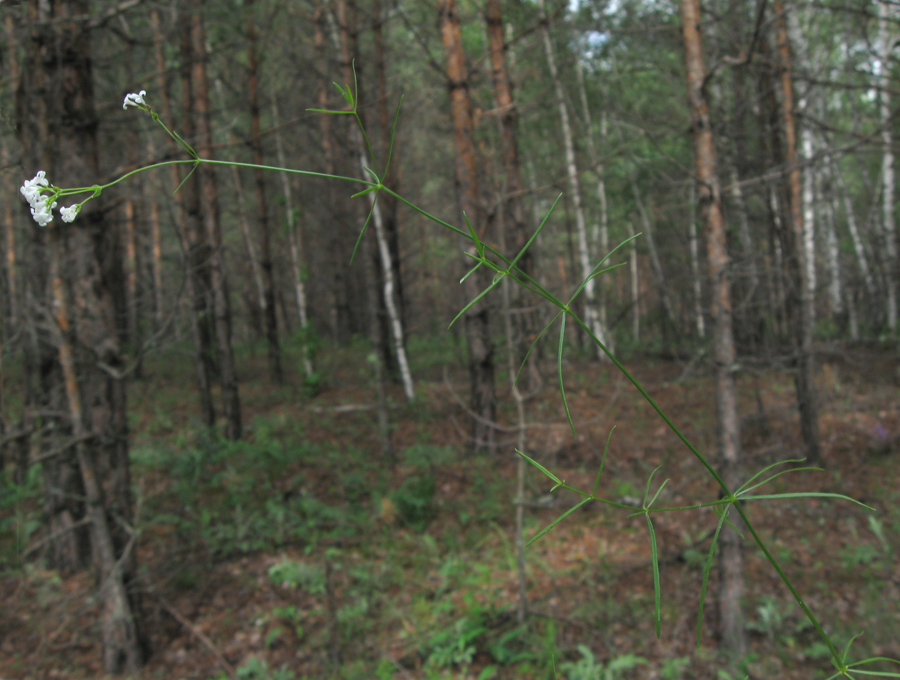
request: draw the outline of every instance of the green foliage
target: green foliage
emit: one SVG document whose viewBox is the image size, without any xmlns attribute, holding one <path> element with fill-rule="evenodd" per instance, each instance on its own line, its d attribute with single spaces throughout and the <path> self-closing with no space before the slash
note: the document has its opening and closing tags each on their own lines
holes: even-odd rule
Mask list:
<svg viewBox="0 0 900 680">
<path fill-rule="evenodd" d="M 466 666 L 470 664 L 476 652 L 476 642 L 487 630 L 480 616 L 470 616 L 459 618 L 451 627 L 443 629 L 431 637 L 427 644 L 426 663 L 440 668 L 454 666 Z"/>
<path fill-rule="evenodd" d="M 586 645 L 578 644 L 577 648 L 581 658 L 573 662 L 562 662 L 559 667 L 562 672 L 566 674 L 568 680 L 616 680 L 627 676 L 627 672 L 641 665 L 647 664 L 647 660 L 637 655 L 627 654 L 613 658 L 606 664 L 596 660 L 592 651 Z"/>
<path fill-rule="evenodd" d="M 41 492 L 43 471 L 41 465 L 33 465 L 26 469 L 25 477 L 20 485 L 0 471 L 0 570 L 19 565 L 23 552 L 33 534 L 42 528 L 44 523 L 39 501 Z"/>
<path fill-rule="evenodd" d="M 423 532 L 434 516 L 435 510 L 433 503 L 435 488 L 435 479 L 433 475 L 427 474 L 423 475 L 414 475 L 404 480 L 400 488 L 390 496 L 400 512 L 400 516 L 404 523 L 416 532 Z"/>
<path fill-rule="evenodd" d="M 665 680 L 682 680 L 685 670 L 691 664 L 690 657 L 673 657 L 664 660 L 660 672 L 661 677 Z"/>
<path fill-rule="evenodd" d="M 293 672 L 288 669 L 286 665 L 278 669 L 271 669 L 266 661 L 255 656 L 249 658 L 246 662 L 236 669 L 236 673 L 239 680 L 293 680 L 296 676 Z"/>
<path fill-rule="evenodd" d="M 283 560 L 269 567 L 268 575 L 271 582 L 282 588 L 300 588 L 311 594 L 317 595 L 325 593 L 325 578 L 324 569 L 320 566 L 292 560 Z"/>
</svg>

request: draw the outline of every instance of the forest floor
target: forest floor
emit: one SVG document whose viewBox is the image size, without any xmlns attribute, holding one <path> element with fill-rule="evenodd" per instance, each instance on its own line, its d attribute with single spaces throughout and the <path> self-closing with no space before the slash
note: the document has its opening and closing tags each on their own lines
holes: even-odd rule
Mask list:
<svg viewBox="0 0 900 680">
<path fill-rule="evenodd" d="M 516 432 L 501 430 L 496 454 L 470 454 L 467 416 L 453 396 L 466 394 L 464 367 L 442 350 L 418 351 L 416 402 L 405 405 L 400 388 L 390 387 L 393 458 L 381 453 L 371 378 L 361 352 L 337 351 L 319 356 L 323 378 L 317 395 L 307 395 L 297 374 L 282 388 L 266 384 L 263 354 L 246 350 L 240 360 L 247 440 L 229 444 L 206 435 L 198 424 L 187 353 L 147 360 L 144 379 L 130 389 L 141 582 L 154 654 L 138 679 L 243 679 L 496 678 L 602 680 L 621 678 L 824 678 L 831 674 L 827 651 L 757 547 L 746 536 L 746 611 L 751 652 L 736 671 L 717 651 L 717 573 L 712 569 L 699 652 L 696 629 L 702 574 L 717 518 L 711 509 L 654 514 L 661 580 L 662 636 L 655 636 L 653 575 L 646 519 L 612 506 L 590 502 L 525 550 L 528 617 L 518 622 L 519 587 L 515 530 Z M 875 514 L 846 501 L 803 497 L 745 505 L 762 538 L 841 649 L 859 631 L 850 655 L 900 657 L 900 408 L 897 352 L 867 345 L 821 351 L 818 375 L 823 471 L 784 474 L 758 492 L 815 491 L 846 494 L 877 509 Z M 613 427 L 599 495 L 638 506 L 653 470 L 651 494 L 668 479 L 656 505 L 675 506 L 715 500 L 719 492 L 700 465 L 614 367 L 577 359 L 565 362 L 566 391 L 578 436 L 569 431 L 552 365 L 546 367 L 544 384 L 527 400 L 528 453 L 566 482 L 590 491 Z M 38 516 L 39 476 L 27 495 L 0 510 L 0 679 L 102 678 L 98 602 L 90 574 L 61 574 L 18 560 Z M 801 457 L 792 379 L 786 372 L 760 368 L 739 374 L 746 477 L 778 461 Z M 714 449 L 713 385 L 707 366 L 635 355 L 626 363 L 668 415 L 703 453 Z M 529 466 L 525 536 L 532 536 L 578 500 Z M 500 420 L 511 428 L 516 414 L 502 374 Z"/>
</svg>

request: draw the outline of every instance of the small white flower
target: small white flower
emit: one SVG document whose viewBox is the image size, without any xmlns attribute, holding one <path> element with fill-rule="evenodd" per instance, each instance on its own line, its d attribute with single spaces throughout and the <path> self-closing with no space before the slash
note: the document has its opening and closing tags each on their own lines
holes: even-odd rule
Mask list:
<svg viewBox="0 0 900 680">
<path fill-rule="evenodd" d="M 128 106 L 145 106 L 146 104 L 144 97 L 146 94 L 146 90 L 141 90 L 139 94 L 131 93 L 124 98 L 123 109 L 127 109 Z"/>
<path fill-rule="evenodd" d="M 32 207 L 31 210 L 32 216 L 39 226 L 44 227 L 54 219 L 51 211 L 56 205 L 56 201 L 50 206 L 46 201 L 37 207 Z"/>
<path fill-rule="evenodd" d="M 39 171 L 33 179 L 25 181 L 19 190 L 33 208 L 38 204 L 42 202 L 41 188 L 50 185 L 45 176 L 45 171 Z"/>
<path fill-rule="evenodd" d="M 70 206 L 60 209 L 60 214 L 63 221 L 69 223 L 73 222 L 79 211 L 79 207 L 77 203 Z"/>
</svg>

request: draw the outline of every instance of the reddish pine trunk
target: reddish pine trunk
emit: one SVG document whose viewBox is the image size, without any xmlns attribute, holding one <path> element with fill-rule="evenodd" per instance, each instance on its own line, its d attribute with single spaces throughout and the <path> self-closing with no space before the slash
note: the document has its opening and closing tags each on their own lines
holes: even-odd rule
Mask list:
<svg viewBox="0 0 900 680">
<path fill-rule="evenodd" d="M 456 0 L 442 0 L 438 3 L 441 36 L 446 58 L 446 72 L 454 133 L 455 159 L 455 175 L 461 212 L 466 215 L 481 240 L 485 240 L 487 224 L 479 191 L 480 182 L 474 137 L 474 125 L 469 87 Z M 493 345 L 490 334 L 490 314 L 486 301 L 482 300 L 464 316 L 465 331 L 467 343 L 473 418 L 472 436 L 477 450 L 493 449 L 495 442 L 494 424 L 496 409 Z M 484 267 L 473 275 L 468 277 L 463 284 L 463 293 L 467 300 L 473 299 L 490 283 Z M 473 266 L 470 257 L 461 257 L 460 271 L 467 271 Z M 474 246 L 467 245 L 470 255 L 475 253 Z"/>
<path fill-rule="evenodd" d="M 729 259 L 722 205 L 721 187 L 718 175 L 717 157 L 705 88 L 706 75 L 700 30 L 700 0 L 682 0 L 681 6 L 688 92 L 694 141 L 699 201 L 705 226 L 711 295 L 711 308 L 716 379 L 717 446 L 722 478 L 733 491 L 740 482 L 740 429 L 737 408 L 735 377 L 735 354 L 730 283 L 728 279 Z M 743 556 L 739 535 L 727 526 L 721 537 L 719 607 L 719 628 L 724 647 L 737 657 L 746 655 L 747 643 L 741 604 L 744 589 Z"/>
<path fill-rule="evenodd" d="M 192 301 L 190 319 L 195 351 L 195 367 L 203 421 L 208 428 L 214 428 L 216 421 L 216 414 L 212 394 L 212 382 L 216 372 L 215 354 L 211 318 L 212 314 L 210 298 L 211 278 L 209 271 L 210 254 L 207 241 L 202 231 L 200 195 L 196 173 L 184 183 L 179 192 L 179 216 L 184 220 L 181 236 L 186 254 L 188 271 L 187 282 L 188 293 Z M 183 11 L 180 17 L 181 82 L 183 98 L 183 110 L 181 134 L 190 143 L 195 143 L 196 129 L 194 111 L 194 89 L 192 81 L 192 63 L 195 58 L 191 40 L 190 15 Z M 164 107 L 168 107 L 168 97 L 164 97 Z M 181 182 L 176 172 L 174 178 Z"/>
</svg>

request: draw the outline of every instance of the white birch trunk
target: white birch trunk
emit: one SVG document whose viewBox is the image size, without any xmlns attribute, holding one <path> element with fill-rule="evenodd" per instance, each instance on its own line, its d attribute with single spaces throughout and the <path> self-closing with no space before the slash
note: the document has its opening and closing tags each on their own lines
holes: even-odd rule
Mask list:
<svg viewBox="0 0 900 680">
<path fill-rule="evenodd" d="M 585 217 L 575 153 L 574 140 L 565 95 L 556 62 L 555 52 L 547 25 L 547 18 L 544 0 L 537 0 L 542 20 L 541 29 L 549 70 L 555 87 L 555 97 L 559 112 L 564 144 L 567 173 L 576 221 L 576 231 L 578 255 L 582 279 L 588 279 L 593 269 L 589 252 Z M 607 342 L 604 330 L 601 326 L 596 306 L 595 279 L 589 278 L 584 289 L 584 322 L 598 340 L 606 346 Z M 597 356 L 602 362 L 607 357 L 597 345 Z"/>
<path fill-rule="evenodd" d="M 374 192 L 367 194 L 369 199 L 383 278 L 383 293 L 397 364 L 400 371 L 405 396 L 409 402 L 415 399 L 414 385 L 406 353 L 404 331 L 395 296 L 395 286 L 391 254 L 384 228 L 383 217 Z M 366 169 L 368 165 L 365 144 L 361 133 L 353 120 L 352 136 L 359 156 L 360 177 L 370 180 L 370 176 Z M 332 41 L 338 51 L 342 49 L 338 28 L 333 15 L 329 10 L 327 17 L 330 28 Z M 373 315 L 377 311 L 372 309 Z"/>
<path fill-rule="evenodd" d="M 589 157 L 597 179 L 597 195 L 600 206 L 599 220 L 594 220 L 592 237 L 589 244 L 589 250 L 593 260 L 605 256 L 609 251 L 608 207 L 605 186 L 605 176 L 604 167 L 598 153 L 594 138 L 593 123 L 588 102 L 584 78 L 584 67 L 583 60 L 579 58 L 577 62 L 577 75 L 582 109 L 587 137 Z M 607 294 L 609 287 L 605 278 L 600 283 L 598 308 L 599 324 L 602 329 L 607 329 Z M 601 115 L 601 142 L 605 142 L 607 122 L 605 110 Z M 607 347 L 614 353 L 614 340 L 611 334 L 607 337 Z"/>
<path fill-rule="evenodd" d="M 404 389 L 404 393 L 408 401 L 413 401 L 415 397 L 414 386 L 405 348 L 404 331 L 395 297 L 395 285 L 391 254 L 384 228 L 383 219 L 380 208 L 377 202 L 375 191 L 367 194 L 372 210 L 372 218 L 382 269 L 384 301 L 389 320 L 396 358 Z M 369 176 L 365 169 L 367 167 L 366 156 L 362 149 L 363 143 L 360 135 L 357 130 L 357 143 L 360 149 L 359 158 L 360 169 L 364 177 Z"/>
<path fill-rule="evenodd" d="M 828 275 L 828 297 L 832 315 L 841 315 L 844 311 L 842 286 L 840 266 L 840 254 L 836 223 L 836 215 L 838 207 L 838 198 L 834 195 L 831 201 L 825 201 L 824 206 L 825 213 L 826 239 L 825 247 L 826 253 L 826 264 Z"/>
<path fill-rule="evenodd" d="M 811 163 L 814 153 L 814 142 L 813 133 L 808 124 L 803 123 L 800 132 L 800 150 L 798 162 L 803 169 L 803 180 L 801 198 L 803 217 L 803 241 L 802 245 L 807 285 L 805 294 L 811 302 L 810 308 L 814 321 L 815 311 L 816 269 L 815 245 L 816 223 L 815 194 L 815 175 Z M 806 33 L 801 27 L 801 23 L 808 26 L 811 18 L 800 6 L 788 13 L 788 26 L 795 64 L 805 64 L 810 71 L 815 73 L 817 69 L 811 58 Z M 796 110 L 802 113 L 810 109 L 809 97 L 804 96 L 797 99 Z"/>
<path fill-rule="evenodd" d="M 802 203 L 804 218 L 803 247 L 807 278 L 807 294 L 812 302 L 811 308 L 814 318 L 815 312 L 816 269 L 815 236 L 816 227 L 815 194 L 814 188 L 815 180 L 815 175 L 810 162 L 814 154 L 813 134 L 807 125 L 801 131 L 801 157 L 800 162 L 804 164 L 802 196 Z M 801 100 L 801 111 L 805 101 Z"/>
<path fill-rule="evenodd" d="M 879 108 L 883 148 L 882 169 L 882 201 L 886 267 L 885 268 L 887 315 L 888 328 L 893 334 L 897 329 L 897 255 L 896 232 L 894 213 L 894 186 L 895 178 L 892 142 L 890 99 L 889 89 L 890 81 L 890 73 L 888 63 L 895 41 L 893 34 L 896 29 L 892 25 L 896 15 L 890 0 L 880 0 L 878 4 L 878 36 L 879 52 L 875 72 L 879 89 Z"/>
</svg>

